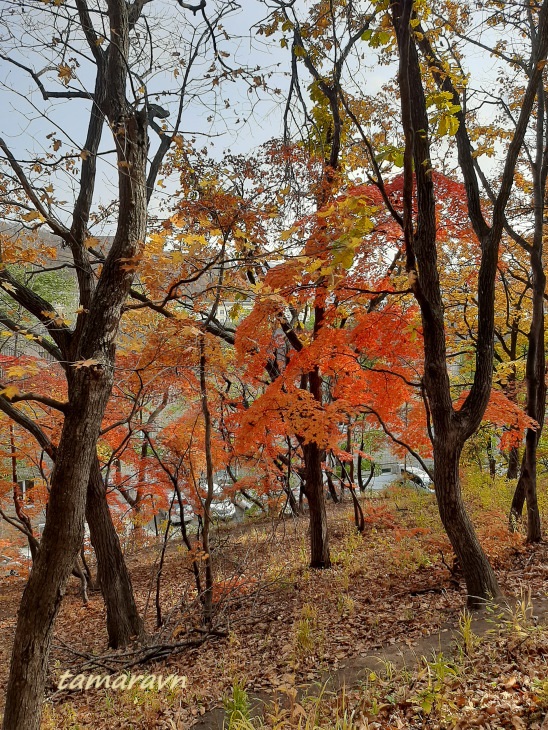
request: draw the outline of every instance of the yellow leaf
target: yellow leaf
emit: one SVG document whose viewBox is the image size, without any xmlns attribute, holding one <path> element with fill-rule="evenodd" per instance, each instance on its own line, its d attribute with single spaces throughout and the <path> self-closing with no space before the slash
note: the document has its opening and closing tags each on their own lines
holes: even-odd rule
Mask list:
<svg viewBox="0 0 548 730">
<path fill-rule="evenodd" d="M 16 386 L 12 385 L 10 385 L 0 391 L 0 395 L 6 396 L 5 397 L 9 400 L 10 400 L 14 397 L 19 394 L 19 390 Z"/>
<path fill-rule="evenodd" d="M 296 229 L 292 228 L 291 229 L 284 231 L 280 234 L 280 237 L 282 241 L 286 241 L 292 236 Z"/>
<path fill-rule="evenodd" d="M 323 264 L 322 260 L 320 259 L 316 259 L 311 262 L 307 267 L 306 265 L 306 270 L 308 273 L 312 273 L 320 268 Z"/>
<path fill-rule="evenodd" d="M 24 367 L 20 366 L 13 366 L 9 368 L 8 367 L 7 374 L 9 378 L 14 378 L 21 377 L 26 374 L 26 370 Z"/>
<path fill-rule="evenodd" d="M 101 364 L 99 360 L 92 358 L 87 358 L 89 359 L 74 362 L 72 365 L 75 369 L 78 369 L 90 367 Z"/>
<path fill-rule="evenodd" d="M 66 86 L 73 77 L 72 71 L 70 67 L 65 64 L 61 64 L 58 68 L 58 76 Z"/>
<path fill-rule="evenodd" d="M 41 311 L 41 314 L 51 320 L 55 324 L 59 326 L 67 325 L 70 323 L 63 315 L 58 313 L 54 311 Z"/>
<path fill-rule="evenodd" d="M 85 149 L 82 149 L 80 153 L 80 156 L 82 160 L 87 160 L 90 155 L 91 154 L 89 150 Z"/>
<path fill-rule="evenodd" d="M 100 243 L 99 239 L 95 237 L 91 236 L 84 240 L 84 246 L 88 249 L 93 248 L 99 245 Z"/>
<path fill-rule="evenodd" d="M 0 286 L 7 291 L 16 293 L 17 290 L 15 286 L 8 282 L 2 282 L 1 281 Z"/>
<path fill-rule="evenodd" d="M 149 235 L 149 239 L 151 243 L 156 244 L 163 245 L 164 243 L 165 238 L 165 234 L 159 233 L 153 233 Z"/>
<path fill-rule="evenodd" d="M 335 209 L 334 205 L 331 205 L 329 208 L 323 211 L 319 211 L 317 214 L 318 219 L 319 218 L 325 218 L 327 217 L 333 213 Z"/>
<path fill-rule="evenodd" d="M 21 216 L 22 219 L 28 222 L 35 220 L 39 220 L 43 221 L 45 220 L 41 214 L 37 211 L 31 211 Z"/>
</svg>

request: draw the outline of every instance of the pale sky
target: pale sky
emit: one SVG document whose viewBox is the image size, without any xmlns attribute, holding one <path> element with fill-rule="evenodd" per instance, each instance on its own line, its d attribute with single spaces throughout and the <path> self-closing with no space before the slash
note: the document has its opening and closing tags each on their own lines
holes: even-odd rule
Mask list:
<svg viewBox="0 0 548 730">
<path fill-rule="evenodd" d="M 266 5 L 258 0 L 240 0 L 240 7 L 223 22 L 229 39 L 219 39 L 219 51 L 230 54 L 224 59 L 229 66 L 250 68 L 252 75 L 271 74 L 267 81 L 270 87 L 282 89 L 279 97 L 256 86 L 249 92 L 249 85 L 242 77 L 223 81 L 214 88 L 205 77 L 210 69 L 213 56 L 210 48 L 198 54 L 189 88 L 190 93 L 183 117 L 182 130 L 187 139 L 194 135 L 198 146 L 207 145 L 213 157 L 220 159 L 227 149 L 239 153 L 249 152 L 270 138 L 281 135 L 284 97 L 289 82 L 290 52 L 279 45 L 279 38 L 258 36 L 251 30 L 267 13 Z M 25 161 L 50 153 L 52 161 L 73 148 L 83 149 L 90 103 L 84 99 L 44 101 L 29 74 L 0 59 L 0 107 L 3 111 L 0 133 L 16 155 Z M 69 67 L 75 58 L 79 64 L 67 88 L 58 75 L 58 50 L 61 44 L 47 48 L 41 55 L 37 52 L 39 39 L 51 44 L 61 32 L 51 27 L 50 7 L 36 2 L 32 16 L 24 16 L 34 27 L 31 35 L 24 35 L 24 43 L 10 41 L 10 34 L 17 36 L 21 15 L 15 0 L 0 0 L 0 20 L 9 21 L 3 26 L 0 21 L 0 50 L 24 65 L 32 66 L 49 91 L 84 90 L 93 88 L 93 65 L 75 52 L 68 52 L 63 61 Z M 173 0 L 155 0 L 144 7 L 156 41 L 155 66 L 144 78 L 150 99 L 173 111 L 168 121 L 169 128 L 175 119 L 174 96 L 154 97 L 155 92 L 167 90 L 176 91 L 186 68 L 180 64 L 178 77 L 173 76 L 174 64 L 186 56 L 184 41 L 189 44 L 194 28 L 204 30 L 199 18 L 180 8 Z M 355 75 L 367 94 L 375 94 L 394 72 L 396 67 L 374 65 L 375 56 L 364 41 L 358 52 L 367 54 L 370 61 L 360 62 L 360 72 Z M 490 90 L 498 66 L 486 51 L 472 47 L 467 58 L 477 86 Z M 43 179 L 43 185 L 53 184 L 58 198 L 68 201 L 57 210 L 60 219 L 69 215 L 78 182 L 78 177 L 61 171 Z M 115 193 L 116 168 L 111 158 L 104 156 L 99 166 L 96 202 L 107 204 Z M 151 207 L 153 214 L 160 200 L 170 202 L 175 183 L 168 183 L 166 189 L 157 189 L 156 200 Z M 102 152 L 112 149 L 111 134 L 105 129 Z M 304 91 L 311 77 L 300 63 Z M 297 0 L 297 7 L 302 15 L 309 3 Z M 155 148 L 157 136 L 151 130 L 151 154 Z M 486 107 L 484 113 L 488 121 L 495 107 Z M 216 5 L 210 0 L 207 7 L 211 17 Z M 493 163 L 487 160 L 487 170 L 492 169 Z M 144 25 L 138 29 L 145 39 Z"/>
</svg>

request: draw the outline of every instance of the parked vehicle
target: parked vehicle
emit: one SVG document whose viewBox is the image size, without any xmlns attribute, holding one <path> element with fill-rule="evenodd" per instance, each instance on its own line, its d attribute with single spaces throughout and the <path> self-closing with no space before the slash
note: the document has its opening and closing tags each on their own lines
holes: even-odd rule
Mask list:
<svg viewBox="0 0 548 730">
<path fill-rule="evenodd" d="M 2 571 L 2 574 L 10 574 L 11 570 L 20 568 L 22 564 L 10 556 L 0 554 L 0 571 Z"/>
<path fill-rule="evenodd" d="M 246 512 L 253 508 L 254 504 L 249 500 L 239 493 L 234 495 L 233 504 L 243 512 Z"/>
<path fill-rule="evenodd" d="M 412 483 L 419 488 L 432 493 L 434 492 L 432 481 L 427 472 L 420 468 L 411 466 L 400 465 L 401 474 L 405 480 Z"/>
<path fill-rule="evenodd" d="M 424 470 L 417 467 L 398 464 L 398 472 L 383 472 L 373 477 L 366 487 L 366 491 L 380 491 L 389 487 L 398 485 L 411 487 L 431 493 L 434 492 L 432 481 L 429 476 Z"/>
<path fill-rule="evenodd" d="M 234 518 L 236 514 L 236 508 L 230 499 L 226 497 L 223 486 L 215 483 L 213 485 L 213 496 L 210 508 L 211 517 L 228 521 Z M 207 492 L 207 486 L 202 485 L 203 499 L 205 499 Z"/>
<path fill-rule="evenodd" d="M 365 491 L 380 491 L 397 483 L 401 478 L 399 474 L 391 472 L 386 472 L 373 476 L 367 485 L 367 486 Z"/>
<path fill-rule="evenodd" d="M 172 525 L 176 527 L 181 525 L 181 513 L 180 506 L 176 496 L 172 508 L 171 513 L 171 517 Z M 187 503 L 183 503 L 183 515 L 184 523 L 188 524 L 196 519 L 196 515 L 194 511 L 191 506 Z"/>
</svg>

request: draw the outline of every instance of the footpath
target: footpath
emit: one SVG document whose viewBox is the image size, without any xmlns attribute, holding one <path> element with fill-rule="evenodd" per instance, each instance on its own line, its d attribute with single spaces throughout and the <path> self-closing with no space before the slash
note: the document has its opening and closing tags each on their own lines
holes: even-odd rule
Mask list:
<svg viewBox="0 0 548 730">
<path fill-rule="evenodd" d="M 458 628 L 453 624 L 446 624 L 434 633 L 417 640 L 411 647 L 406 644 L 396 644 L 372 650 L 368 656 L 350 657 L 335 670 L 322 672 L 316 681 L 309 683 L 304 682 L 296 686 L 297 693 L 296 700 L 304 696 L 316 696 L 321 692 L 338 692 L 344 688 L 350 689 L 359 686 L 371 672 L 379 673 L 389 661 L 396 670 L 415 667 L 423 657 L 431 657 L 434 652 L 443 652 L 445 656 L 450 656 L 454 650 L 458 640 L 463 641 Z M 190 730 L 222 730 L 225 719 L 225 711 L 223 707 L 217 707 L 206 712 Z M 252 708 L 252 716 L 261 716 L 263 708 L 276 700 L 282 705 L 286 699 L 274 690 L 249 693 L 249 698 Z M 496 628 L 493 618 L 484 611 L 476 611 L 472 617 L 471 630 L 475 636 L 481 637 Z M 538 623 L 548 624 L 548 597 L 533 599 L 532 615 Z M 548 730 L 548 714 L 542 725 L 541 730 Z M 502 606 L 498 613 L 505 610 Z"/>
</svg>

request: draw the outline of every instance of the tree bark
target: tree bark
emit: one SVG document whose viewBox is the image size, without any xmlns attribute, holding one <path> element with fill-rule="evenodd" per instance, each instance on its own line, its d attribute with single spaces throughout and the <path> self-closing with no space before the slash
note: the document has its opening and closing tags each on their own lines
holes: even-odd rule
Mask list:
<svg viewBox="0 0 548 730">
<path fill-rule="evenodd" d="M 331 473 L 327 471 L 326 476 L 329 493 L 330 494 L 334 504 L 339 503 L 339 498 L 336 491 Z"/>
<path fill-rule="evenodd" d="M 479 542 L 472 522 L 466 510 L 462 496 L 459 471 L 460 448 L 437 443 L 434 453 L 435 471 L 435 489 L 441 519 L 459 563 L 461 565 L 467 588 L 467 603 L 472 608 L 484 605 L 486 599 L 500 597 L 500 591 L 495 574 Z"/>
<path fill-rule="evenodd" d="M 544 147 L 544 131 L 546 120 L 545 98 L 544 87 L 541 80 L 538 87 L 537 110 L 537 130 L 536 163 L 532 168 L 534 183 L 533 188 L 534 210 L 534 236 L 529 251 L 533 295 L 531 323 L 528 338 L 528 348 L 526 364 L 527 401 L 526 411 L 528 416 L 537 421 L 538 427 L 527 429 L 520 476 L 513 499 L 510 516 L 510 525 L 512 530 L 522 512 L 524 499 L 527 504 L 527 541 L 531 543 L 541 542 L 542 536 L 541 523 L 537 497 L 537 477 L 536 472 L 537 448 L 544 422 L 546 403 L 546 370 L 544 310 L 544 301 L 546 281 L 543 264 L 543 242 L 546 180 L 548 175 L 548 167 Z"/>
<path fill-rule="evenodd" d="M 71 408 L 66 417 L 52 475 L 47 517 L 39 552 L 33 566 L 21 602 L 13 647 L 3 724 L 4 730 L 39 730 L 42 700 L 54 623 L 64 594 L 67 581 L 72 572 L 83 539 L 86 492 L 102 414 L 110 391 L 112 372 L 105 372 L 98 377 L 87 369 L 75 373 L 76 384 L 72 388 Z"/>
<path fill-rule="evenodd" d="M 519 449 L 515 446 L 511 446 L 508 457 L 508 462 L 506 478 L 509 480 L 514 479 L 518 476 L 519 460 Z"/>
<path fill-rule="evenodd" d="M 531 256 L 533 279 L 533 312 L 529 335 L 529 343 L 526 366 L 527 394 L 527 415 L 536 420 L 539 426 L 535 429 L 528 428 L 526 434 L 525 447 L 522 459 L 520 475 L 513 497 L 510 514 L 510 526 L 512 530 L 516 529 L 517 522 L 522 514 L 524 503 L 527 503 L 527 541 L 531 543 L 540 542 L 542 538 L 542 530 L 537 495 L 537 449 L 544 422 L 546 402 L 546 377 L 544 331 L 544 294 L 546 279 L 542 266 L 542 247 L 539 243 L 540 251 L 532 249 Z"/>
<path fill-rule="evenodd" d="M 87 493 L 86 517 L 90 530 L 91 541 L 97 558 L 97 574 L 107 613 L 107 626 L 109 646 L 114 649 L 126 646 L 134 639 L 143 635 L 143 624 L 135 603 L 131 578 L 125 562 L 118 536 L 112 522 L 110 511 L 106 498 L 106 489 L 101 474 L 99 462 L 95 459 L 91 469 Z"/>
<path fill-rule="evenodd" d="M 322 460 L 322 453 L 315 441 L 303 445 L 303 449 L 305 465 L 305 478 L 304 489 L 309 505 L 310 533 L 310 568 L 329 568 L 331 564 L 329 548 L 327 518 L 323 485 L 323 475 L 321 466 Z"/>
<path fill-rule="evenodd" d="M 210 628 L 213 618 L 213 566 L 209 541 L 212 518 L 210 510 L 214 494 L 214 469 L 211 445 L 212 427 L 208 399 L 206 375 L 206 368 L 207 362 L 205 346 L 205 336 L 203 332 L 200 337 L 200 357 L 199 370 L 201 403 L 204 422 L 204 448 L 206 460 L 207 493 L 204 503 L 204 512 L 202 536 L 202 546 L 204 553 L 205 590 L 202 595 L 203 614 L 204 624 Z"/>
</svg>

